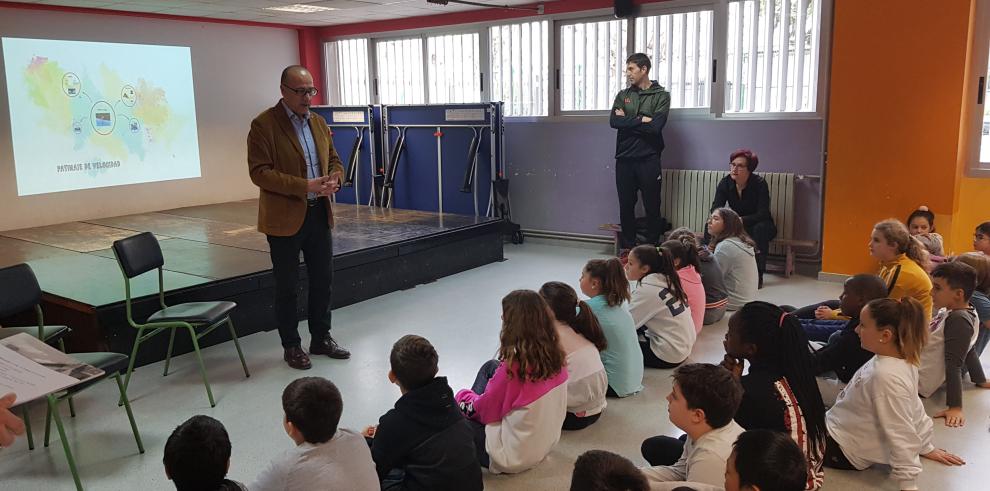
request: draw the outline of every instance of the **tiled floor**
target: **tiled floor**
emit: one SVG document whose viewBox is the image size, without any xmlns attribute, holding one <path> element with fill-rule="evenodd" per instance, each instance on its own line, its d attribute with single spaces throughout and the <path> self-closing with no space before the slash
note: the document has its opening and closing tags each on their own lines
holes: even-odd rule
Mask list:
<svg viewBox="0 0 990 491">
<path fill-rule="evenodd" d="M 263 464 L 292 443 L 282 432 L 279 396 L 286 384 L 303 373 L 289 369 L 283 362 L 276 332 L 251 335 L 241 341 L 253 376 L 245 380 L 232 345 L 213 346 L 204 352 L 218 406 L 210 408 L 192 357 L 186 355 L 173 361 L 174 373 L 162 379 L 160 363 L 136 371 L 129 392 L 148 453 L 138 455 L 123 411 L 116 406 L 116 386 L 105 382 L 76 397 L 77 419 L 64 419 L 85 487 L 98 490 L 170 489 L 161 464 L 164 441 L 175 426 L 193 414 L 207 414 L 222 420 L 231 435 L 233 450 L 230 478 L 250 482 Z M 425 335 L 439 350 L 441 372 L 456 390 L 471 383 L 480 364 L 493 356 L 497 347 L 500 297 L 514 288 L 537 288 L 547 280 L 564 280 L 576 286 L 583 263 L 600 252 L 588 248 L 529 243 L 522 246 L 505 246 L 508 260 L 334 311 L 334 335 L 355 354 L 350 361 L 316 359 L 308 374 L 328 377 L 340 386 L 346 404 L 341 425 L 357 429 L 376 422 L 400 394 L 386 379 L 390 345 L 404 333 Z M 643 438 L 657 434 L 678 434 L 666 418 L 664 397 L 670 390 L 670 371 L 647 369 L 645 392 L 627 399 L 612 401 L 599 423 L 579 432 L 566 433 L 547 460 L 535 469 L 516 476 L 486 476 L 487 490 L 567 490 L 574 459 L 586 449 L 601 448 L 624 454 L 638 464 L 645 464 L 638 451 Z M 935 444 L 962 455 L 970 464 L 960 468 L 950 468 L 925 461 L 920 488 L 945 490 L 986 489 L 986 466 L 990 458 L 990 392 L 969 388 L 964 397 L 968 423 L 963 429 L 947 429 L 936 419 Z M 29 452 L 23 438 L 11 448 L 0 450 L 0 490 L 67 490 L 72 488 L 60 442 Z M 801 277 L 786 279 L 770 276 L 759 297 L 768 301 L 799 305 L 839 295 L 840 286 Z M 862 472 L 827 471 L 825 490 L 897 489 L 881 468 Z M 696 361 L 716 362 L 721 359 L 725 320 L 702 331 L 691 358 Z M 43 438 L 43 408 L 33 409 L 36 440 Z M 926 403 L 931 415 L 942 395 Z"/>
</svg>

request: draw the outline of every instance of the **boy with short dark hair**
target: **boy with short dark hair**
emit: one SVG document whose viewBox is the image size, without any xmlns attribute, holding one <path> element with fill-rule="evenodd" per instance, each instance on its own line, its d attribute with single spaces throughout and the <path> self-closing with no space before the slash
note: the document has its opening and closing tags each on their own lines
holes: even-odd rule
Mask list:
<svg viewBox="0 0 990 491">
<path fill-rule="evenodd" d="M 198 415 L 190 418 L 174 429 L 165 445 L 163 461 L 167 478 L 172 481 L 178 491 L 245 491 L 243 484 L 225 478 L 230 465 L 231 445 L 228 434 L 222 423 L 210 416 Z"/>
<path fill-rule="evenodd" d="M 282 396 L 282 404 L 285 415 L 283 423 L 286 433 L 296 443 L 296 447 L 286 451 L 270 463 L 249 487 L 250 491 L 306 491 L 316 489 L 354 489 L 367 490 L 378 489 L 379 485 L 368 446 L 360 435 L 347 429 L 337 429 L 343 408 L 340 392 L 331 381 L 318 377 L 304 377 L 291 382 L 285 389 Z"/>
<path fill-rule="evenodd" d="M 747 431 L 739 436 L 733 446 L 732 454 L 728 460 L 725 478 L 725 491 L 757 490 L 762 491 L 805 491 L 808 480 L 808 469 L 803 451 L 788 434 L 778 431 L 761 429 Z"/>
<path fill-rule="evenodd" d="M 663 436 L 651 438 L 643 442 L 643 455 L 654 467 L 642 468 L 643 473 L 651 483 L 679 481 L 720 486 L 724 484 L 726 462 L 731 452 L 733 443 L 744 430 L 733 419 L 742 397 L 742 387 L 727 369 L 711 364 L 689 364 L 679 367 L 674 373 L 673 391 L 667 396 L 669 418 L 672 423 L 686 433 L 685 441 Z M 670 462 L 669 456 L 676 455 L 677 448 L 683 448 L 677 462 Z"/>
<path fill-rule="evenodd" d="M 381 417 L 378 426 L 367 428 L 364 433 L 371 445 L 371 451 L 383 489 L 412 490 L 460 490 L 471 491 L 483 489 L 481 470 L 475 451 L 474 432 L 458 407 L 446 377 L 438 377 L 438 354 L 429 341 L 420 336 L 408 335 L 399 339 L 393 346 L 390 356 L 389 381 L 397 385 L 402 395 L 397 401 L 394 408 Z"/>
<path fill-rule="evenodd" d="M 928 398 L 944 384 L 946 388 L 946 404 L 948 408 L 935 414 L 933 418 L 945 418 L 945 426 L 960 427 L 966 422 L 962 407 L 962 373 L 964 365 L 968 370 L 972 381 L 979 387 L 990 388 L 978 356 L 973 348 L 977 338 L 979 326 L 976 311 L 968 304 L 977 284 L 977 274 L 974 268 L 962 262 L 941 263 L 932 270 L 932 295 L 934 314 L 930 326 L 929 339 L 922 352 L 919 373 L 919 395 Z"/>
<path fill-rule="evenodd" d="M 603 450 L 590 450 L 579 456 L 574 465 L 570 491 L 649 491 L 649 485 L 644 475 L 631 461 L 619 455 Z"/>
<path fill-rule="evenodd" d="M 826 336 L 829 343 L 811 356 L 817 375 L 833 371 L 843 384 L 847 383 L 861 366 L 872 357 L 873 353 L 863 349 L 856 328 L 859 324 L 860 311 L 870 301 L 888 296 L 885 283 L 879 276 L 872 274 L 858 274 L 847 279 L 844 284 L 843 292 L 840 297 L 841 311 L 851 317 L 848 321 L 828 320 L 800 320 L 810 340 L 815 340 L 815 333 L 822 333 L 822 324 L 841 324 L 842 327 Z"/>
</svg>

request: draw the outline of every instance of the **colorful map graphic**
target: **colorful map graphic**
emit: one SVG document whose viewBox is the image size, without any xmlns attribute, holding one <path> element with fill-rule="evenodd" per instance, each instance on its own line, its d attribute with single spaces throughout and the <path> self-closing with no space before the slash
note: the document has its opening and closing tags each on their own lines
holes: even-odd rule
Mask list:
<svg viewBox="0 0 990 491">
<path fill-rule="evenodd" d="M 189 48 L 177 47 L 2 38 L 19 195 L 192 177 L 201 175 Z"/>
</svg>

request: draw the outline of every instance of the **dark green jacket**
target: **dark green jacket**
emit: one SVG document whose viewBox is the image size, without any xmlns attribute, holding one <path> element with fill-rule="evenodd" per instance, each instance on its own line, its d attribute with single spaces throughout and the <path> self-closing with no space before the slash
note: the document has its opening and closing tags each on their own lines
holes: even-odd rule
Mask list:
<svg viewBox="0 0 990 491">
<path fill-rule="evenodd" d="M 610 116 L 610 126 L 618 130 L 616 142 L 615 159 L 638 159 L 659 158 L 664 148 L 662 130 L 667 121 L 670 105 L 670 94 L 655 81 L 646 90 L 634 86 L 623 90 L 618 93 L 613 104 Z M 618 116 L 614 113 L 616 109 L 623 109 L 626 116 Z M 651 123 L 642 123 L 642 116 L 652 117 Z"/>
</svg>

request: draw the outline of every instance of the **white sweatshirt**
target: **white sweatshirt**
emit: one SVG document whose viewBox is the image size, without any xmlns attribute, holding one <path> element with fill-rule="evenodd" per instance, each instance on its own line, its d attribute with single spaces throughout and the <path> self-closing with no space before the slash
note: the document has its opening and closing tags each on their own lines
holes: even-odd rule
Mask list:
<svg viewBox="0 0 990 491">
<path fill-rule="evenodd" d="M 559 342 L 566 355 L 566 362 L 568 375 L 567 386 L 567 411 L 575 414 L 579 417 L 591 416 L 602 412 L 606 406 L 606 394 L 608 387 L 607 375 L 598 350 L 594 344 L 566 324 L 556 321 L 555 326 L 558 334 Z"/>
<path fill-rule="evenodd" d="M 631 293 L 630 312 L 637 327 L 642 326 L 647 327 L 646 336 L 649 340 L 651 349 L 656 356 L 666 362 L 674 364 L 683 362 L 691 353 L 697 335 L 690 310 L 687 306 L 675 298 L 669 289 L 666 278 L 660 274 L 654 273 L 644 277 Z"/>
<path fill-rule="evenodd" d="M 694 441 L 689 437 L 686 441 L 682 455 L 676 463 L 670 466 L 645 467 L 640 469 L 646 477 L 652 489 L 661 489 L 666 486 L 659 484 L 674 481 L 687 481 L 720 487 L 724 484 L 726 464 L 734 443 L 740 434 L 746 431 L 734 421 L 725 426 L 711 431 Z"/>
<path fill-rule="evenodd" d="M 933 423 L 926 413 L 917 392 L 918 382 L 918 368 L 902 359 L 876 355 L 860 368 L 839 395 L 835 404 L 826 414 L 826 424 L 829 434 L 839 445 L 844 455 L 855 468 L 862 470 L 874 464 L 885 464 L 891 466 L 891 477 L 898 481 L 901 490 L 917 490 L 916 479 L 922 470 L 920 455 L 935 450 L 932 443 Z"/>
<path fill-rule="evenodd" d="M 718 243 L 713 254 L 717 263 L 723 274 L 724 283 L 728 296 L 728 310 L 737 310 L 747 303 L 755 299 L 758 289 L 758 271 L 755 258 L 755 249 L 734 236 Z"/>
</svg>

